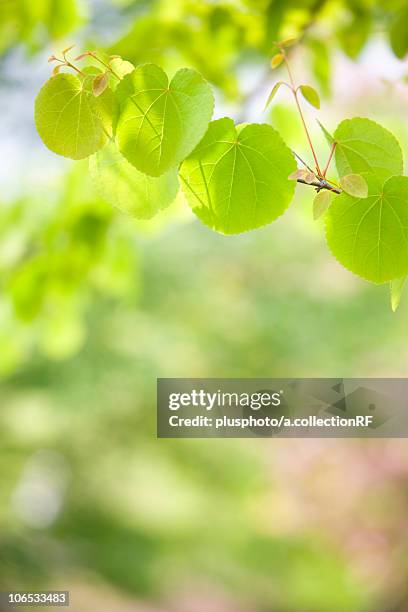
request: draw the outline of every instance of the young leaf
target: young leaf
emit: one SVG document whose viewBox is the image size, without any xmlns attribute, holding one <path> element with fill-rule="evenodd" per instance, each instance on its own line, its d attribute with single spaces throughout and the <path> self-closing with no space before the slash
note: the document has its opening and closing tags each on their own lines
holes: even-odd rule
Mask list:
<svg viewBox="0 0 408 612">
<path fill-rule="evenodd" d="M 314 107 L 318 109 L 320 109 L 320 100 L 319 95 L 315 89 L 310 86 L 306 85 L 300 85 L 299 88 L 304 98 Z"/>
<path fill-rule="evenodd" d="M 236 234 L 257 228 L 272 222 L 284 212 L 292 200 L 295 184 L 286 177 L 296 169 L 296 163 L 292 153 L 275 130 L 271 126 L 263 124 L 249 124 L 242 129 L 236 128 L 232 119 L 224 118 L 211 123 L 205 136 L 199 145 L 181 166 L 180 175 L 184 192 L 193 211 L 203 223 L 224 234 Z"/>
<path fill-rule="evenodd" d="M 131 62 L 124 60 L 120 57 L 112 57 L 109 62 L 111 68 L 115 73 L 117 75 L 122 78 L 128 74 L 132 73 L 134 71 L 135 67 Z"/>
<path fill-rule="evenodd" d="M 356 174 L 348 174 L 340 179 L 340 185 L 343 191 L 352 196 L 358 198 L 367 198 L 368 194 L 368 186 L 366 181 L 363 176 Z"/>
<path fill-rule="evenodd" d="M 115 95 L 110 86 L 107 86 L 103 92 L 96 98 L 93 89 L 95 77 L 104 75 L 101 69 L 95 66 L 88 66 L 82 69 L 85 76 L 83 79 L 83 87 L 92 94 L 96 101 L 98 115 L 103 123 L 103 128 L 111 139 L 114 135 L 119 112 L 119 106 Z"/>
<path fill-rule="evenodd" d="M 406 280 L 406 276 L 400 278 L 392 280 L 390 283 L 390 298 L 392 311 L 395 312 L 399 306 Z"/>
<path fill-rule="evenodd" d="M 289 180 L 302 180 L 308 184 L 312 184 L 317 178 L 315 174 L 306 169 L 300 168 L 302 169 L 297 169 L 296 171 L 291 173 L 288 177 Z"/>
<path fill-rule="evenodd" d="M 278 46 L 286 48 L 292 46 L 298 42 L 298 39 L 296 38 L 288 38 L 284 40 L 279 42 Z"/>
<path fill-rule="evenodd" d="M 115 144 L 111 142 L 103 149 L 90 158 L 90 173 L 96 187 L 105 201 L 122 211 L 138 219 L 150 219 L 161 210 L 169 206 L 176 196 L 178 190 L 177 169 L 172 169 L 159 177 L 151 177 L 140 172 L 125 159 L 116 148 Z"/>
<path fill-rule="evenodd" d="M 331 203 L 332 197 L 332 193 L 328 190 L 322 190 L 315 196 L 313 204 L 313 219 L 316 220 L 322 216 L 328 209 Z"/>
<path fill-rule="evenodd" d="M 73 45 L 71 45 L 67 48 L 65 48 L 62 52 L 62 53 L 64 56 L 76 46 L 74 43 Z"/>
<path fill-rule="evenodd" d="M 336 197 L 326 216 L 326 236 L 328 244 L 333 254 L 346 268 L 368 280 L 377 283 L 385 282 L 408 274 L 408 241 L 405 229 L 408 225 L 408 177 L 396 176 L 387 179 L 387 172 L 378 172 L 377 176 L 369 173 L 365 176 L 368 186 L 368 198 L 357 199 L 344 193 Z"/>
<path fill-rule="evenodd" d="M 125 77 L 115 90 L 120 104 L 120 114 L 117 127 L 117 138 L 120 150 L 130 163 L 141 171 L 154 176 L 159 176 L 169 169 L 178 165 L 198 144 L 206 131 L 213 112 L 214 100 L 210 86 L 196 71 L 188 69 L 179 70 L 170 83 L 164 71 L 156 65 L 148 64 L 139 67 Z"/>
<path fill-rule="evenodd" d="M 74 59 L 74 61 L 80 61 L 85 58 L 90 56 L 91 54 L 92 53 L 88 51 L 81 54 Z"/>
<path fill-rule="evenodd" d="M 108 86 L 109 79 L 107 73 L 103 73 L 96 76 L 93 81 L 93 93 L 95 97 L 99 97 L 106 89 Z"/>
<path fill-rule="evenodd" d="M 264 109 L 264 111 L 266 111 L 276 94 L 280 87 L 283 83 L 282 81 L 278 81 L 273 87 L 266 103 Z"/>
<path fill-rule="evenodd" d="M 334 138 L 323 125 L 317 118 L 316 120 L 324 135 L 330 147 L 334 143 L 335 141 L 335 139 Z"/>
<path fill-rule="evenodd" d="M 271 65 L 272 69 L 274 69 L 278 67 L 282 62 L 284 58 L 283 54 L 281 53 L 277 53 L 279 54 L 274 55 L 271 60 Z"/>
<path fill-rule="evenodd" d="M 389 176 L 403 174 L 403 162 L 401 149 L 399 143 L 389 131 L 373 121 L 363 118 L 354 118 L 340 123 L 335 132 L 334 136 L 337 143 L 335 155 L 337 169 L 340 176 L 355 173 L 386 171 Z"/>
<path fill-rule="evenodd" d="M 38 94 L 35 104 L 35 121 L 38 132 L 45 145 L 55 153 L 74 159 L 82 159 L 88 157 L 104 146 L 107 140 L 102 121 L 99 115 L 97 102 L 91 92 L 84 87 L 82 82 L 75 76 L 71 74 L 60 74 L 48 80 Z"/>
</svg>

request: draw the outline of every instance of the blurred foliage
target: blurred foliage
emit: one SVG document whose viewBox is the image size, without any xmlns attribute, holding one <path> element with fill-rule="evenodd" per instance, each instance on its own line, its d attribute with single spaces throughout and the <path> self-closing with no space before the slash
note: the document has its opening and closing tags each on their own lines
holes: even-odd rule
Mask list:
<svg viewBox="0 0 408 612">
<path fill-rule="evenodd" d="M 89 182 L 87 165 L 50 167 L 34 141 L 31 116 L 24 142 L 24 162 L 16 155 L 16 167 L 30 159 L 37 173 L 43 164 L 50 179 L 42 187 L 27 174 L 10 202 L 3 194 L 0 210 L 0 373 L 2 377 L 0 425 L 0 585 L 6 588 L 72 588 L 72 611 L 215 612 L 366 612 L 406 611 L 406 534 L 408 458 L 404 442 L 277 441 L 253 444 L 235 440 L 190 441 L 155 440 L 155 378 L 159 376 L 406 376 L 406 302 L 395 315 L 387 309 L 387 292 L 355 280 L 324 253 L 323 240 L 313 226 L 311 211 L 299 197 L 282 225 L 233 238 L 216 235 L 181 213 L 177 203 L 150 223 L 135 223 L 101 201 Z M 19 51 L 38 52 L 44 64 L 49 50 L 75 41 L 119 52 L 134 62 L 156 61 L 169 71 L 185 64 L 199 69 L 216 87 L 223 103 L 237 103 L 241 116 L 251 112 L 253 76 L 264 77 L 274 39 L 302 35 L 305 61 L 325 96 L 333 91 L 333 59 L 340 52 L 356 60 L 369 41 L 382 37 L 399 58 L 406 54 L 405 1 L 322 1 L 252 0 L 224 2 L 123 0 L 90 2 L 63 0 L 4 0 L 0 2 L 0 78 L 15 73 L 19 96 L 31 103 L 42 79 L 35 56 L 26 60 L 35 80 L 31 88 L 18 61 Z M 395 106 L 384 107 L 384 90 L 339 99 L 343 110 L 363 113 L 370 104 L 407 143 L 406 128 Z M 279 101 L 269 117 L 288 142 L 301 143 L 294 111 Z M 0 93 L 10 114 L 14 111 L 5 87 Z"/>
<path fill-rule="evenodd" d="M 38 51 L 43 48 L 45 38 L 57 39 L 70 34 L 80 25 L 82 19 L 77 0 L 34 0 L 1 0 L 0 5 L 0 53 L 4 53 L 22 43 L 31 51 Z"/>
</svg>

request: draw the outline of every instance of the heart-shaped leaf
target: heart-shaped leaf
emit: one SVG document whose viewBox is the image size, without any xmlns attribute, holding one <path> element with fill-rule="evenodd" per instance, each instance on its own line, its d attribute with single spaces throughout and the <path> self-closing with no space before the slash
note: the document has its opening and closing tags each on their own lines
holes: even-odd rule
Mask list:
<svg viewBox="0 0 408 612">
<path fill-rule="evenodd" d="M 318 109 L 320 108 L 320 99 L 319 95 L 315 89 L 310 86 L 306 85 L 301 85 L 300 84 L 299 89 L 305 99 L 313 106 Z"/>
<path fill-rule="evenodd" d="M 97 100 L 80 79 L 73 75 L 67 73 L 57 75 L 48 80 L 38 94 L 35 104 L 35 121 L 38 132 L 45 145 L 54 152 L 63 156 L 78 160 L 89 156 L 103 147 L 107 139 L 99 111 Z"/>
<path fill-rule="evenodd" d="M 179 70 L 170 83 L 165 72 L 155 64 L 146 64 L 139 67 L 125 77 L 117 88 L 116 92 L 120 105 L 120 114 L 117 126 L 117 139 L 121 153 L 140 171 L 153 176 L 159 176 L 169 169 L 178 165 L 198 144 L 206 131 L 213 112 L 214 100 L 210 86 L 196 71 L 187 69 Z"/>
<path fill-rule="evenodd" d="M 138 219 L 150 219 L 158 212 L 170 205 L 176 196 L 178 190 L 177 169 L 172 169 L 158 177 L 152 177 L 140 172 L 121 155 L 114 143 L 112 142 L 90 158 L 90 170 L 91 176 L 102 198 L 111 205 L 128 214 Z"/>
<path fill-rule="evenodd" d="M 368 186 L 366 181 L 363 176 L 356 174 L 348 174 L 340 179 L 340 185 L 343 191 L 345 191 L 347 194 L 357 198 L 367 198 L 368 194 Z"/>
<path fill-rule="evenodd" d="M 386 171 L 388 176 L 403 174 L 403 162 L 401 148 L 395 137 L 387 130 L 373 121 L 363 118 L 354 118 L 340 123 L 335 132 L 334 136 L 337 143 L 335 155 L 337 169 L 340 176 L 355 173 Z"/>
<path fill-rule="evenodd" d="M 313 219 L 316 220 L 320 218 L 328 209 L 331 203 L 332 197 L 332 193 L 328 190 L 322 190 L 315 196 L 313 204 Z"/>
<path fill-rule="evenodd" d="M 334 255 L 346 268 L 368 280 L 377 283 L 385 282 L 408 274 L 408 238 L 407 234 L 408 220 L 408 177 L 394 176 L 384 181 L 387 176 L 387 171 L 374 175 L 368 172 L 365 176 L 368 186 L 368 198 L 357 199 L 344 193 L 336 197 L 326 215 L 326 236 L 329 247 Z"/>
<path fill-rule="evenodd" d="M 262 124 L 252 124 L 236 127 L 231 119 L 225 118 L 211 123 L 205 136 L 197 148 L 182 165 L 180 172 L 184 191 L 190 206 L 203 223 L 224 234 L 233 234 L 251 230 L 269 223 L 281 215 L 289 205 L 292 199 L 296 183 L 288 179 L 288 175 L 296 169 L 296 163 L 292 153 L 275 130 L 271 126 Z"/>
</svg>

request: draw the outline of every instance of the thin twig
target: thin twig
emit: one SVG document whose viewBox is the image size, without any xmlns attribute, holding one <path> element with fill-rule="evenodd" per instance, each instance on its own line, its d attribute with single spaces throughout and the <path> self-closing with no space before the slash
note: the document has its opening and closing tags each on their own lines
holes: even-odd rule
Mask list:
<svg viewBox="0 0 408 612">
<path fill-rule="evenodd" d="M 281 47 L 280 51 L 283 57 L 288 73 L 292 91 L 305 132 L 315 163 L 317 172 L 320 177 L 322 174 L 315 151 L 309 132 L 298 97 L 297 90 L 295 84 L 294 78 L 292 72 L 286 53 L 283 47 Z"/>
<path fill-rule="evenodd" d="M 312 173 L 314 174 L 314 170 L 312 170 L 308 164 L 292 149 L 292 152 L 295 157 Z"/>
<path fill-rule="evenodd" d="M 89 52 L 89 56 L 91 57 L 107 68 L 120 82 L 121 78 L 108 64 L 107 64 L 101 59 L 93 52 Z"/>
<path fill-rule="evenodd" d="M 325 180 L 320 180 L 317 177 L 316 181 L 314 181 L 310 183 L 302 179 L 297 179 L 297 182 L 303 184 L 312 186 L 317 188 L 317 191 L 326 190 L 328 190 L 332 192 L 337 194 L 341 194 L 342 192 L 341 190 L 333 186 Z"/>
<path fill-rule="evenodd" d="M 323 178 L 325 178 L 331 161 L 333 157 L 337 143 L 335 140 L 332 144 L 329 156 L 325 168 L 323 172 Z"/>
</svg>

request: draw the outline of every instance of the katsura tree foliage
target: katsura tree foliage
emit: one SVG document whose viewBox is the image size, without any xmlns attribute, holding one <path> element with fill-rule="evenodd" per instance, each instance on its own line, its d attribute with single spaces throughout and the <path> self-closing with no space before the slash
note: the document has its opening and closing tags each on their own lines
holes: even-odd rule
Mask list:
<svg viewBox="0 0 408 612">
<path fill-rule="evenodd" d="M 324 218 L 326 240 L 330 251 L 345 268 L 373 283 L 391 283 L 391 305 L 396 309 L 408 270 L 408 177 L 403 176 L 402 151 L 396 138 L 386 129 L 368 118 L 344 119 L 332 133 L 320 124 L 328 146 L 327 160 L 318 158 L 302 108 L 302 100 L 320 109 L 320 96 L 309 84 L 296 84 L 288 57 L 299 41 L 288 39 L 277 44 L 271 63 L 272 69 L 285 64 L 289 79 L 278 81 L 273 87 L 266 104 L 270 105 L 282 86 L 291 91 L 310 150 L 311 160 L 306 162 L 285 143 L 277 131 L 268 124 L 236 124 L 228 117 L 213 121 L 214 99 L 211 86 L 196 70 L 182 68 L 171 78 L 156 64 L 133 65 L 119 56 L 106 56 L 88 51 L 71 60 L 72 48 L 65 49 L 61 58 L 53 55 L 48 60 L 55 64 L 53 74 L 38 94 L 35 105 L 35 118 L 38 131 L 45 145 L 57 154 L 77 160 L 89 158 L 90 170 L 96 187 L 107 202 L 138 219 L 149 219 L 172 203 L 180 185 L 188 204 L 200 221 L 215 231 L 228 235 L 250 231 L 271 223 L 286 211 L 293 199 L 296 185 L 314 191 L 313 219 Z M 336 167 L 336 175 L 331 170 L 332 162 Z"/>
</svg>

